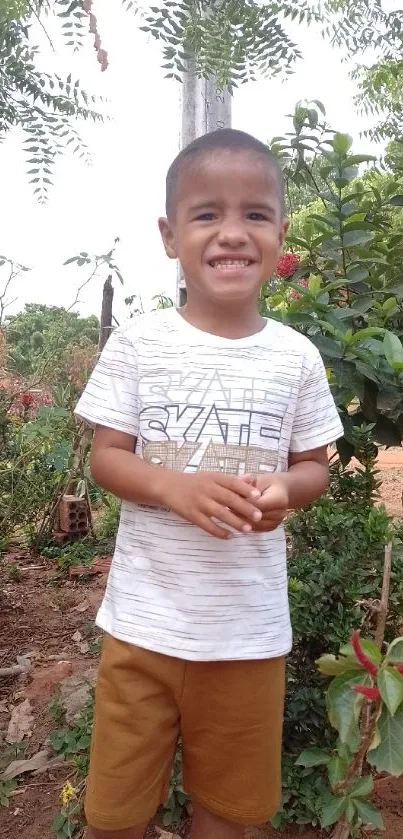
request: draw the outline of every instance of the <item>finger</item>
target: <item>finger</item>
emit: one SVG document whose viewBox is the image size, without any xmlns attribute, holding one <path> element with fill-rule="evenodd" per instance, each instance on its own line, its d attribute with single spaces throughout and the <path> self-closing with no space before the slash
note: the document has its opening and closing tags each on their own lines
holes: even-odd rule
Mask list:
<svg viewBox="0 0 403 839">
<path fill-rule="evenodd" d="M 241 480 L 248 484 L 248 485 L 252 486 L 256 488 L 257 486 L 256 481 L 256 477 L 250 474 L 246 474 L 242 476 L 240 476 Z"/>
<path fill-rule="evenodd" d="M 260 521 L 275 521 L 282 520 L 285 516 L 287 511 L 283 508 L 279 508 L 281 509 L 262 511 L 262 517 Z"/>
<path fill-rule="evenodd" d="M 208 515 L 218 520 L 225 525 L 237 531 L 245 533 L 250 533 L 252 530 L 252 523 L 236 515 L 232 510 L 225 506 L 223 506 L 216 502 L 210 502 L 208 510 Z"/>
<path fill-rule="evenodd" d="M 248 522 L 260 521 L 262 514 L 261 509 L 258 509 L 258 499 L 253 503 L 224 488 L 218 487 L 214 500 L 214 501 L 219 503 L 222 507 L 228 508 L 240 517 Z"/>
<path fill-rule="evenodd" d="M 194 523 L 208 534 L 223 540 L 228 540 L 232 538 L 232 533 L 226 529 L 213 522 L 209 516 L 200 513 Z"/>
<path fill-rule="evenodd" d="M 255 487 L 241 478 L 234 476 L 219 474 L 217 477 L 217 484 L 245 498 L 249 498 L 256 499 L 261 497 L 261 492 Z"/>
</svg>

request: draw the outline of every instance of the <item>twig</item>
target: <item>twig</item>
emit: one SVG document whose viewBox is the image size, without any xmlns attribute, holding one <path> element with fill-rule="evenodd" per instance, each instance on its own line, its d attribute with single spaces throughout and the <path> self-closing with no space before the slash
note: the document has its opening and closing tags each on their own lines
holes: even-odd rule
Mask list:
<svg viewBox="0 0 403 839">
<path fill-rule="evenodd" d="M 4 667 L 0 668 L 0 677 L 7 677 L 19 675 L 23 674 L 28 673 L 30 668 L 27 666 L 16 664 L 17 665 L 12 665 L 8 667 Z"/>
<path fill-rule="evenodd" d="M 376 627 L 375 640 L 376 645 L 381 649 L 383 644 L 388 610 L 390 585 L 392 562 L 392 545 L 390 542 L 385 549 L 385 557 L 383 581 L 382 590 Z"/>
</svg>

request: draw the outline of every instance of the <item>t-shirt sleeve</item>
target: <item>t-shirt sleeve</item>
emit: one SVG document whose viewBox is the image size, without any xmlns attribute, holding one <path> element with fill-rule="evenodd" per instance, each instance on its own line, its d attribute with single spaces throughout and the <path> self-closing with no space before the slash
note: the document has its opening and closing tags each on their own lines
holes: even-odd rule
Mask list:
<svg viewBox="0 0 403 839">
<path fill-rule="evenodd" d="M 301 452 L 327 445 L 332 443 L 343 435 L 343 427 L 329 387 L 325 369 L 319 353 L 313 359 L 307 360 L 303 371 L 294 418 L 290 444 L 290 452 Z"/>
<path fill-rule="evenodd" d="M 120 431 L 137 436 L 139 427 L 138 390 L 138 370 L 136 349 L 132 342 L 118 329 L 110 337 L 91 375 L 84 391 L 75 409 L 75 414 L 92 426 L 101 425 Z"/>
</svg>

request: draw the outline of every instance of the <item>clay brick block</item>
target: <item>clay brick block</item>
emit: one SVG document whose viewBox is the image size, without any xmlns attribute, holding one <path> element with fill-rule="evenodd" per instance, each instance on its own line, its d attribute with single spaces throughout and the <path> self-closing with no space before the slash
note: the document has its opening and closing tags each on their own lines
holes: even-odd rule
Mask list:
<svg viewBox="0 0 403 839">
<path fill-rule="evenodd" d="M 86 499 L 70 495 L 64 495 L 60 503 L 59 510 L 59 526 L 61 531 L 70 534 L 76 534 L 85 535 L 88 530 L 88 521 Z"/>
</svg>

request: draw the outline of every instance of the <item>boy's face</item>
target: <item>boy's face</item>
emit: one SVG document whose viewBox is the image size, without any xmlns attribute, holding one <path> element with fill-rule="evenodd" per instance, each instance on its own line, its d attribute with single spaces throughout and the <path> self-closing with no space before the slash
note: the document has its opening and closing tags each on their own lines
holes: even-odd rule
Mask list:
<svg viewBox="0 0 403 839">
<path fill-rule="evenodd" d="M 281 253 L 288 222 L 282 217 L 279 189 L 274 176 L 266 162 L 247 152 L 218 151 L 196 162 L 181 174 L 176 189 L 172 218 L 159 220 L 159 225 L 167 256 L 180 260 L 189 295 L 202 301 L 220 304 L 242 304 L 257 298 L 262 285 L 273 273 Z"/>
</svg>

